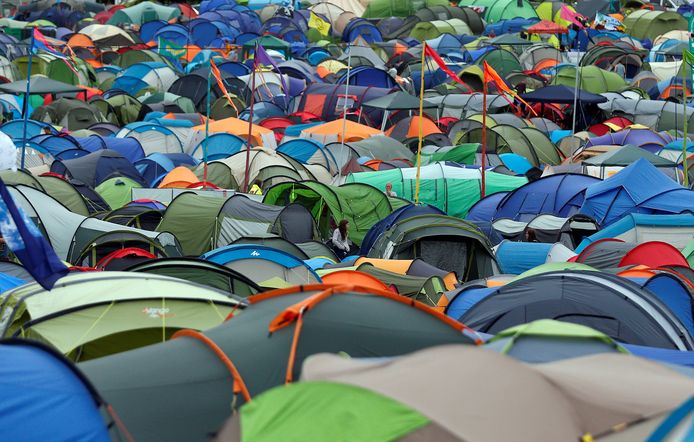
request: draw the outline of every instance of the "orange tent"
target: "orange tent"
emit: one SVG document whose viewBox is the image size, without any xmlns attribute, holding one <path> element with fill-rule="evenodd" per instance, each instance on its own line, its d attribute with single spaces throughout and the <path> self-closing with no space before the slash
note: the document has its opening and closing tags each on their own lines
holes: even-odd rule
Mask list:
<svg viewBox="0 0 694 442">
<path fill-rule="evenodd" d="M 233 134 L 245 140 L 247 139 L 249 128 L 249 122 L 234 117 L 230 117 L 220 120 L 214 121 L 210 120 L 209 125 L 209 133 L 215 133 L 224 132 Z M 256 146 L 275 147 L 273 143 L 267 144 L 270 138 L 275 141 L 274 133 L 272 130 L 253 124 L 251 131 L 251 145 Z M 205 129 L 205 124 L 197 125 L 193 129 L 204 133 Z"/>
<path fill-rule="evenodd" d="M 76 48 L 83 48 L 87 50 L 95 57 L 99 52 L 95 44 L 91 38 L 85 34 L 75 33 L 67 41 L 67 46 L 73 50 Z"/>
<path fill-rule="evenodd" d="M 315 139 L 324 143 L 330 139 L 342 142 L 343 128 L 344 123 L 345 142 L 362 140 L 377 135 L 383 135 L 381 131 L 362 124 L 357 123 L 350 120 L 344 121 L 341 119 L 308 128 L 302 131 L 302 136 L 309 138 Z"/>
<path fill-rule="evenodd" d="M 360 257 L 353 263 L 357 266 L 367 263 L 384 270 L 403 275 L 407 275 L 413 260 L 378 259 L 374 258 Z M 450 272 L 442 279 L 448 290 L 453 290 L 457 282 L 456 276 L 454 272 Z"/>
<path fill-rule="evenodd" d="M 386 131 L 386 135 L 401 141 L 411 138 L 418 138 L 419 134 L 419 120 L 422 119 L 422 132 L 424 137 L 433 134 L 438 134 L 442 133 L 434 121 L 427 117 L 414 116 L 405 118 Z"/>
<path fill-rule="evenodd" d="M 180 166 L 173 169 L 167 174 L 157 188 L 187 188 L 192 184 L 199 182 L 199 179 L 190 169 Z"/>
<path fill-rule="evenodd" d="M 344 285 L 342 284 L 353 285 L 357 285 L 374 289 L 383 290 L 390 290 L 385 284 L 375 277 L 366 273 L 354 270 L 339 270 L 334 272 L 329 273 L 322 276 L 323 283 L 327 284 Z"/>
</svg>

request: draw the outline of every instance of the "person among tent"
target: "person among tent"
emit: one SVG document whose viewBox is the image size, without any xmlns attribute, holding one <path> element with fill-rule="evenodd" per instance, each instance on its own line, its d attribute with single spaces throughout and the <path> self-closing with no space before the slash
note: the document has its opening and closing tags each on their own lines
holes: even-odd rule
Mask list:
<svg viewBox="0 0 694 442">
<path fill-rule="evenodd" d="M 537 237 L 535 230 L 531 228 L 527 228 L 525 234 L 525 242 L 538 242 Z"/>
<path fill-rule="evenodd" d="M 392 190 L 392 183 L 388 182 L 386 185 L 386 190 L 385 192 L 386 196 L 391 197 L 397 197 L 397 193 Z"/>
<path fill-rule="evenodd" d="M 255 181 L 254 181 L 249 191 L 250 194 L 259 195 L 263 195 L 262 185 L 262 181 L 257 180 Z"/>
<path fill-rule="evenodd" d="M 331 244 L 338 258 L 342 259 L 354 253 L 356 248 L 348 236 L 349 223 L 346 219 L 342 219 L 339 223 L 337 228 L 333 232 Z"/>
</svg>

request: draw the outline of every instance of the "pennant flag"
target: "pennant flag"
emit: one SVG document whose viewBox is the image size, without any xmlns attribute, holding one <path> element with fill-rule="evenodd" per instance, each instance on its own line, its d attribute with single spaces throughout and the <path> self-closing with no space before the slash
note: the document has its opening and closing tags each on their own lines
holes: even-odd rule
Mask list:
<svg viewBox="0 0 694 442">
<path fill-rule="evenodd" d="M 284 104 L 285 102 L 285 107 L 288 103 L 286 99 L 289 93 L 288 87 L 276 61 L 269 55 L 262 45 L 258 44 L 255 49 L 254 54 L 254 72 L 256 67 L 261 65 L 266 66 L 272 66 L 279 76 L 280 81 L 285 97 Z"/>
<path fill-rule="evenodd" d="M 60 260 L 48 242 L 42 235 L 40 231 L 23 211 L 17 207 L 4 182 L 0 178 L 0 228 L 5 243 L 36 281 L 46 290 L 50 290 L 58 279 L 68 274 L 68 269 Z"/>
<path fill-rule="evenodd" d="M 310 12 L 310 17 L 308 23 L 309 28 L 316 29 L 320 34 L 324 36 L 328 36 L 330 30 L 331 24 L 321 18 L 313 12 Z"/>
<path fill-rule="evenodd" d="M 515 91 L 511 89 L 493 68 L 485 61 L 483 63 L 484 81 L 486 85 L 490 82 L 494 82 L 499 92 L 502 92 L 506 94 L 510 95 L 515 98 L 519 101 L 524 104 L 534 113 L 534 111 L 531 106 L 520 97 Z M 507 99 L 510 104 L 514 104 L 509 100 Z"/>
<path fill-rule="evenodd" d="M 218 86 L 226 98 L 230 106 L 236 110 L 237 114 L 239 113 L 237 108 L 230 96 L 230 95 L 225 86 L 222 78 L 221 73 L 218 68 L 214 62 L 211 56 L 209 60 L 210 62 L 210 70 L 216 81 Z"/>
<path fill-rule="evenodd" d="M 625 28 L 622 22 L 615 18 L 598 12 L 593 23 L 594 27 L 602 26 L 606 30 L 619 31 L 623 31 Z"/>
<path fill-rule="evenodd" d="M 469 93 L 473 93 L 472 89 L 463 81 L 451 70 L 446 65 L 437 52 L 431 47 L 428 44 L 424 43 L 424 50 L 427 56 L 431 57 L 441 70 L 445 73 L 452 79 L 458 83 L 466 87 Z M 424 69 L 424 66 L 421 67 Z"/>
<path fill-rule="evenodd" d="M 561 8 L 559 17 L 575 25 L 581 29 L 585 29 L 590 21 L 586 17 L 574 11 L 564 4 Z"/>
<path fill-rule="evenodd" d="M 32 46 L 32 50 L 40 50 L 51 54 L 59 58 L 66 59 L 67 56 L 54 47 L 38 29 L 39 28 L 34 28 L 33 31 Z"/>
</svg>

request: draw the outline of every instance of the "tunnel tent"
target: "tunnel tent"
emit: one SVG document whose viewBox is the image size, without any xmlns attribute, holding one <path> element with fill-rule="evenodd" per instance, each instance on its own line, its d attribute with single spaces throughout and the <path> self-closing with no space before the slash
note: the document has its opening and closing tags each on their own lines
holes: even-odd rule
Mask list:
<svg viewBox="0 0 694 442">
<path fill-rule="evenodd" d="M 244 298 L 258 293 L 260 289 L 257 285 L 245 276 L 227 267 L 197 258 L 176 257 L 178 258 L 162 258 L 136 264 L 126 269 L 127 271 L 160 275 L 186 280 L 198 284 L 212 287 Z"/>
<path fill-rule="evenodd" d="M 488 23 L 496 23 L 505 20 L 517 18 L 532 19 L 539 19 L 535 9 L 527 0 L 464 0 L 458 3 L 460 6 L 475 7 L 484 7 L 483 16 L 484 20 Z"/>
<path fill-rule="evenodd" d="M 624 24 L 627 33 L 633 37 L 641 40 L 648 39 L 652 41 L 657 37 L 670 31 L 677 30 L 688 30 L 687 19 L 677 12 L 642 9 L 639 9 L 631 13 L 624 18 Z"/>
<path fill-rule="evenodd" d="M 335 225 L 342 219 L 346 219 L 350 224 L 350 238 L 355 244 L 359 245 L 372 225 L 389 215 L 392 211 L 392 206 L 387 196 L 380 190 L 369 185 L 358 183 L 351 183 L 336 187 L 314 182 L 305 181 L 300 183 L 282 183 L 272 187 L 265 194 L 263 202 L 270 205 L 288 205 L 295 202 L 307 208 L 311 213 L 317 224 L 320 235 L 326 239 L 331 235 Z"/>
</svg>

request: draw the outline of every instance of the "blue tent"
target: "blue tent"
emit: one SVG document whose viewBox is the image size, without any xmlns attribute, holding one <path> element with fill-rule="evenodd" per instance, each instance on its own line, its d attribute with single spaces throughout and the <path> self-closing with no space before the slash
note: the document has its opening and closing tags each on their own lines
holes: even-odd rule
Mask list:
<svg viewBox="0 0 694 442">
<path fill-rule="evenodd" d="M 50 171 L 74 179 L 76 179 L 93 188 L 110 178 L 117 176 L 122 176 L 132 179 L 145 188 L 146 184 L 142 177 L 132 163 L 118 153 L 112 150 L 103 149 L 78 158 L 66 160 L 57 160 L 52 163 Z"/>
<path fill-rule="evenodd" d="M 294 139 L 283 143 L 275 150 L 286 155 L 304 164 L 320 164 L 325 166 L 327 170 L 337 169 L 338 167 L 336 159 L 330 151 L 325 149 L 323 145 L 315 140 L 307 139 Z"/>
<path fill-rule="evenodd" d="M 694 320 L 692 308 L 692 299 L 690 295 L 690 291 L 686 284 L 672 274 L 666 273 L 660 273 L 642 282 L 642 287 L 652 292 L 667 306 L 670 311 L 674 313 L 691 334 L 694 335 Z"/>
<path fill-rule="evenodd" d="M 109 149 L 114 150 L 133 163 L 145 157 L 144 151 L 141 144 L 137 139 L 130 137 L 121 138 L 111 137 L 103 137 L 99 135 L 92 135 L 88 137 L 78 138 L 73 138 L 79 143 L 79 147 L 90 152 L 96 151 L 100 149 Z"/>
<path fill-rule="evenodd" d="M 188 165 L 192 166 L 197 165 L 198 161 L 186 154 L 170 153 L 154 153 L 136 162 L 135 166 L 138 171 L 148 183 L 153 186 L 162 177 L 175 168 L 181 165 Z"/>
<path fill-rule="evenodd" d="M 645 159 L 640 159 L 603 182 L 596 183 L 587 188 L 584 201 L 580 211 L 592 217 L 603 225 L 608 225 L 631 213 L 662 214 L 675 214 L 691 211 L 694 206 L 694 192 L 681 186 L 662 173 L 658 169 Z"/>
<path fill-rule="evenodd" d="M 517 242 L 505 240 L 498 245 L 495 253 L 501 272 L 505 274 L 518 275 L 528 270 L 546 263 L 549 253 L 556 244 L 533 242 Z"/>
<path fill-rule="evenodd" d="M 367 255 L 372 246 L 381 235 L 392 226 L 400 221 L 417 216 L 434 214 L 445 215 L 445 213 L 436 207 L 426 204 L 422 205 L 407 205 L 396 210 L 389 215 L 372 226 L 366 234 L 362 243 L 360 253 L 363 255 Z"/>
<path fill-rule="evenodd" d="M 191 153 L 191 156 L 202 161 L 207 156 L 207 161 L 211 161 L 223 159 L 241 151 L 246 145 L 246 141 L 239 136 L 223 132 L 210 134 L 207 139 L 201 140 Z"/>
<path fill-rule="evenodd" d="M 646 226 L 650 231 L 651 236 L 654 228 L 661 228 L 664 230 L 671 228 L 673 232 L 681 232 L 681 228 L 688 228 L 694 230 L 694 213 L 686 213 L 674 215 L 652 215 L 636 213 L 630 213 L 607 227 L 592 235 L 583 239 L 575 251 L 579 253 L 590 244 L 599 240 L 607 238 L 615 238 L 622 239 L 641 226 Z M 634 239 L 638 241 L 636 234 L 633 234 Z M 688 241 L 687 237 L 684 241 Z"/>
<path fill-rule="evenodd" d="M 575 174 L 558 174 L 545 177 L 521 186 L 510 193 L 500 202 L 494 219 L 507 218 L 519 221 L 529 221 L 539 214 L 550 214 L 561 217 L 569 217 L 577 212 L 583 203 L 585 190 L 591 185 L 599 183 L 599 179 L 590 176 Z"/>
<path fill-rule="evenodd" d="M 495 192 L 497 193 L 490 194 L 481 199 L 470 208 L 465 218 L 466 220 L 474 222 L 480 221 L 485 222 L 491 222 L 495 217 L 499 203 L 507 196 L 509 192 Z"/>
<path fill-rule="evenodd" d="M 0 385 L 0 429 L 3 440 L 13 441 L 26 440 L 40 441 L 55 440 L 110 441 L 107 425 L 100 413 L 100 400 L 96 392 L 83 375 L 69 362 L 60 355 L 41 345 L 27 341 L 2 341 L 0 348 L 0 378 L 4 380 Z"/>
</svg>

